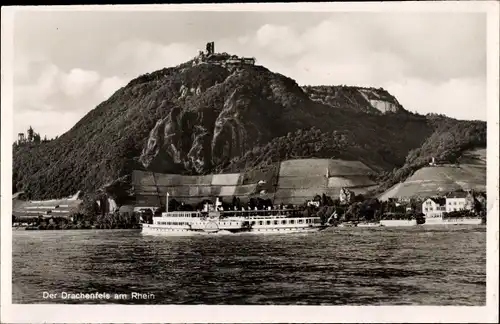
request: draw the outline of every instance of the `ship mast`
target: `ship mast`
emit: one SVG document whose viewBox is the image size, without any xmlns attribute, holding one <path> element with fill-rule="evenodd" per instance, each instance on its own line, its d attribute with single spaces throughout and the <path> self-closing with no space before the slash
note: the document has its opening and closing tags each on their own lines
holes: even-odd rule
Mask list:
<svg viewBox="0 0 500 324">
<path fill-rule="evenodd" d="M 278 185 L 279 175 L 281 163 L 281 159 L 279 155 L 278 160 L 278 165 L 277 170 L 276 177 L 274 185 L 274 191 L 273 196 L 272 205 L 275 206 L 275 202 Z"/>
<path fill-rule="evenodd" d="M 155 172 L 152 172 L 154 185 L 156 189 L 158 199 L 159 203 L 160 208 L 161 206 L 161 199 L 159 189 L 156 181 Z M 168 201 L 168 198 L 167 199 Z M 168 206 L 167 207 L 168 209 Z"/>
<path fill-rule="evenodd" d="M 168 204 L 169 194 L 167 191 L 166 196 L 166 213 L 168 213 Z"/>
</svg>

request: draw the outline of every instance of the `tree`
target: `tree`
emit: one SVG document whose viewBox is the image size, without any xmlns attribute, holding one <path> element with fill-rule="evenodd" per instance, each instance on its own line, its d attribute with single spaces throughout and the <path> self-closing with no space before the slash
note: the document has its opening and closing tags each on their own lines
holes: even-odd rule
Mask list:
<svg viewBox="0 0 500 324">
<path fill-rule="evenodd" d="M 168 203 L 168 212 L 175 211 L 179 210 L 179 208 L 181 204 L 175 199 L 170 199 Z"/>
<path fill-rule="evenodd" d="M 96 197 L 92 196 L 85 196 L 79 208 L 79 214 L 81 214 L 83 218 L 83 220 L 87 222 L 87 221 L 91 223 L 95 221 L 99 213 L 99 204 L 98 206 Z"/>
<path fill-rule="evenodd" d="M 365 197 L 361 194 L 357 195 L 355 195 L 354 198 L 354 202 L 363 202 L 365 199 Z"/>
<path fill-rule="evenodd" d="M 257 205 L 257 201 L 256 199 L 252 197 L 252 199 L 251 197 L 248 204 L 249 208 L 253 210 Z"/>
<path fill-rule="evenodd" d="M 325 193 L 323 193 L 321 197 L 321 205 L 324 206 L 327 204 L 327 199 Z"/>
<path fill-rule="evenodd" d="M 359 218 L 360 208 L 359 203 L 353 203 L 346 212 L 345 215 L 345 217 L 347 221 L 352 220 L 356 220 Z"/>
<path fill-rule="evenodd" d="M 40 134 L 38 133 L 34 133 L 33 138 L 34 143 L 39 144 L 40 144 L 41 140 Z"/>
<path fill-rule="evenodd" d="M 30 126 L 28 130 L 28 142 L 32 142 L 34 138 L 34 131 L 32 127 Z"/>
</svg>

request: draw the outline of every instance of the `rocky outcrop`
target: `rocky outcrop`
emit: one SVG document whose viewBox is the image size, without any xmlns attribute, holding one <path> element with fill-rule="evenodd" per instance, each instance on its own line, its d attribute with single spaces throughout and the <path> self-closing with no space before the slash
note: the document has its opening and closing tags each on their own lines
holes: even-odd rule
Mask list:
<svg viewBox="0 0 500 324">
<path fill-rule="evenodd" d="M 224 81 L 215 83 L 204 92 L 200 86 L 190 89 L 182 84 L 179 97 L 185 101 L 183 107 L 174 107 L 166 117 L 159 119 L 149 134 L 146 145 L 143 149 L 139 160 L 146 169 L 162 172 L 185 170 L 196 174 L 210 172 L 214 166 L 227 164 L 233 157 L 240 156 L 256 145 L 264 143 L 293 126 L 294 121 L 285 127 L 275 128 L 271 126 L 279 119 L 283 117 L 283 110 L 293 108 L 297 112 L 307 98 L 300 90 L 296 83 L 280 75 L 271 75 L 260 67 L 257 70 L 253 69 L 233 71 Z M 267 82 L 256 82 L 264 76 Z"/>
<path fill-rule="evenodd" d="M 309 95 L 311 99 L 339 109 L 347 109 L 355 111 L 373 114 L 380 114 L 405 112 L 404 108 L 400 105 L 396 98 L 391 95 L 385 90 L 381 88 L 369 88 L 342 86 L 304 86 L 303 90 Z"/>
</svg>

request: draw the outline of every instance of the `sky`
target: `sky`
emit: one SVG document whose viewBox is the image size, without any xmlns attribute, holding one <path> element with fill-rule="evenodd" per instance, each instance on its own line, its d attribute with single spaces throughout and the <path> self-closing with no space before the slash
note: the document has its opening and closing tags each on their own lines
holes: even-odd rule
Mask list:
<svg viewBox="0 0 500 324">
<path fill-rule="evenodd" d="M 255 57 L 258 64 L 294 79 L 301 85 L 347 85 L 383 87 L 396 97 L 405 109 L 423 114 L 430 113 L 444 114 L 459 119 L 486 119 L 486 15 L 481 13 L 445 13 L 282 12 L 200 12 L 123 11 L 119 12 L 87 11 L 21 11 L 14 15 L 14 136 L 31 126 L 43 137 L 51 138 L 63 134 L 87 113 L 137 76 L 187 61 L 205 49 L 206 42 L 214 40 L 216 51 Z"/>
</svg>

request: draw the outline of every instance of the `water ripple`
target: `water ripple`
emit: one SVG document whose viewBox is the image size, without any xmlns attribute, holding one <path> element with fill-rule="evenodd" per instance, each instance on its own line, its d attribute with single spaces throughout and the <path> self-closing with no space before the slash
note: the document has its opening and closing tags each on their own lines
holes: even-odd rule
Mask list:
<svg viewBox="0 0 500 324">
<path fill-rule="evenodd" d="M 278 235 L 274 236 L 238 235 L 173 237 L 145 236 L 135 230 L 99 231 L 13 231 L 13 303 L 80 303 L 165 304 L 356 305 L 484 305 L 486 285 L 486 238 L 484 226 L 457 226 L 452 228 L 371 229 L 337 228 L 309 235 Z M 154 299 L 127 300 L 83 300 L 43 299 L 43 291 L 54 293 L 69 292 L 91 293 L 96 292 L 130 294 L 134 292 L 154 294 Z"/>
</svg>

